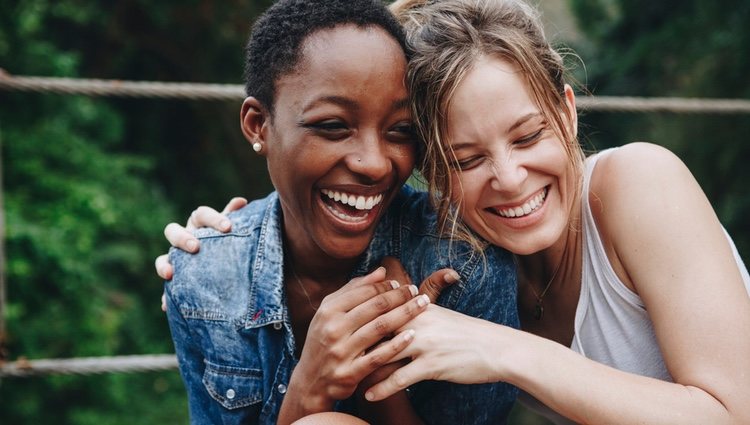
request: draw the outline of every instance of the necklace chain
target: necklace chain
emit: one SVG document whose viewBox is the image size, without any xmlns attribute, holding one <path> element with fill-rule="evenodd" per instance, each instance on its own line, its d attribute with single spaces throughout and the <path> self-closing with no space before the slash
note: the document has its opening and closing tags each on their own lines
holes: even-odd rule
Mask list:
<svg viewBox="0 0 750 425">
<path fill-rule="evenodd" d="M 307 300 L 310 307 L 315 311 L 317 311 L 319 307 L 315 307 L 312 302 L 309 294 L 301 280 L 297 274 L 293 267 L 290 267 L 292 274 L 302 291 Z"/>
<path fill-rule="evenodd" d="M 550 279 L 540 294 L 538 295 L 530 281 L 528 285 L 531 290 L 537 301 L 534 310 L 534 320 L 542 320 L 544 313 L 543 301 L 544 297 L 550 288 L 562 264 L 562 258 L 556 268 Z"/>
</svg>

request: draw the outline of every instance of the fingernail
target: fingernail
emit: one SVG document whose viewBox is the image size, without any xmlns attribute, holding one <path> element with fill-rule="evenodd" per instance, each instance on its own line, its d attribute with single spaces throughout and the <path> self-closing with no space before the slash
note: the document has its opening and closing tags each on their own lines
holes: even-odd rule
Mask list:
<svg viewBox="0 0 750 425">
<path fill-rule="evenodd" d="M 415 334 L 415 330 L 414 329 L 410 329 L 404 332 L 404 340 L 408 342 L 408 341 L 412 340 Z"/>
<path fill-rule="evenodd" d="M 220 222 L 220 228 L 225 231 L 229 230 L 231 227 L 231 222 L 227 219 L 225 219 Z"/>
<path fill-rule="evenodd" d="M 457 272 L 453 271 L 449 271 L 444 277 L 445 281 L 448 283 L 454 283 L 459 281 L 460 280 L 460 276 Z"/>
<path fill-rule="evenodd" d="M 190 240 L 188 240 L 186 245 L 187 245 L 188 250 L 191 251 L 191 252 L 196 250 L 197 248 L 197 241 L 192 239 Z"/>
<path fill-rule="evenodd" d="M 430 301 L 428 296 L 423 294 L 417 298 L 417 302 L 418 306 L 423 307 L 427 305 Z"/>
<path fill-rule="evenodd" d="M 416 296 L 418 293 L 418 288 L 414 285 L 409 285 L 409 290 L 411 293 L 412 297 Z"/>
<path fill-rule="evenodd" d="M 396 289 L 400 287 L 400 286 L 399 282 L 395 281 L 396 280 L 391 280 L 390 283 L 393 289 Z"/>
<path fill-rule="evenodd" d="M 384 272 L 386 271 L 385 267 L 381 266 L 379 267 L 377 267 L 379 268 L 375 270 L 378 271 L 382 270 Z"/>
<path fill-rule="evenodd" d="M 365 397 L 368 401 L 372 401 L 374 398 L 374 394 L 372 392 L 368 391 L 365 393 Z"/>
</svg>

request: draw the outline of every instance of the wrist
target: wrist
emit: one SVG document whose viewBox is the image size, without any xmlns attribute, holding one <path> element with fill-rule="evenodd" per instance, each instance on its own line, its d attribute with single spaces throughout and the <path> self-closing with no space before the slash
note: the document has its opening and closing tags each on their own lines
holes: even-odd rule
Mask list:
<svg viewBox="0 0 750 425">
<path fill-rule="evenodd" d="M 497 373 L 501 374 L 504 378 L 503 380 L 528 392 L 545 380 L 545 376 L 551 373 L 556 373 L 555 364 L 555 359 L 565 355 L 559 351 L 566 350 L 562 345 L 527 332 L 514 329 L 510 329 L 514 337 L 508 340 L 508 345 L 503 348 L 505 355 L 499 356 L 500 360 L 496 363 L 498 367 Z"/>
<path fill-rule="evenodd" d="M 315 381 L 314 377 L 307 379 L 302 371 L 298 368 L 293 373 L 288 385 L 280 413 L 280 417 L 290 418 L 290 422 L 311 414 L 329 411 L 332 411 L 336 401 L 328 396 L 326 391 L 313 384 Z"/>
</svg>

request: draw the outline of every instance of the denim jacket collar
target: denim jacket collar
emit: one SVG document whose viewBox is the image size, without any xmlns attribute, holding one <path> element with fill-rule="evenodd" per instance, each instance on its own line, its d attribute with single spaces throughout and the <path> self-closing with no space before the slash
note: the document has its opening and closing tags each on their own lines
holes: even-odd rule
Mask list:
<svg viewBox="0 0 750 425">
<path fill-rule="evenodd" d="M 250 306 L 244 325 L 245 329 L 260 327 L 276 322 L 283 323 L 287 313 L 285 308 L 283 250 L 282 221 L 281 207 L 277 192 L 273 192 L 269 197 L 262 221 L 256 256 L 252 263 L 252 272 Z"/>
</svg>

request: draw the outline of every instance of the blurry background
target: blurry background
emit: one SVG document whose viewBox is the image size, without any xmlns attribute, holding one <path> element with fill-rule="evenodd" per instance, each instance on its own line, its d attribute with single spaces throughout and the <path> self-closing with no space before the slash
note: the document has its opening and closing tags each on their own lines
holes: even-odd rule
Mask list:
<svg viewBox="0 0 750 425">
<path fill-rule="evenodd" d="M 161 231 L 168 221 L 184 221 L 195 206 L 203 204 L 221 208 L 232 195 L 258 198 L 271 190 L 264 163 L 254 155 L 238 130 L 239 101 L 199 101 L 90 97 L 0 90 L 0 164 L 4 218 L 4 251 L 0 249 L 5 288 L 4 320 L 6 329 L 0 359 L 8 360 L 167 353 L 173 352 L 166 321 L 158 305 L 163 285 L 153 271 L 153 259 L 168 248 Z M 8 74 L 150 81 L 241 84 L 244 45 L 252 19 L 272 1 L 243 0 L 0 0 L 0 67 Z M 594 95 L 750 98 L 750 31 L 750 2 L 744 0 L 699 1 L 695 0 L 545 0 L 541 3 L 550 38 L 573 48 L 586 65 L 577 64 L 576 76 Z M 750 255 L 750 196 L 745 188 L 750 181 L 750 115 L 585 112 L 581 118 L 583 140 L 588 148 L 600 149 L 642 139 L 669 147 L 686 162 L 702 186 L 745 259 Z M 1 378 L 0 383 L 0 424 L 187 424 L 186 399 L 177 370 L 164 372 Z M 510 422 L 516 424 L 544 423 L 519 409 Z"/>
</svg>

